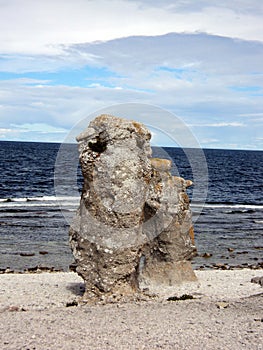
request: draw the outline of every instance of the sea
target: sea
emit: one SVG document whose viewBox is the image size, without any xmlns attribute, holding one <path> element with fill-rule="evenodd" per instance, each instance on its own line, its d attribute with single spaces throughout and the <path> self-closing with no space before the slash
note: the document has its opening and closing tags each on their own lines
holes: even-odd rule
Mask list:
<svg viewBox="0 0 263 350">
<path fill-rule="evenodd" d="M 68 271 L 73 258 L 68 242 L 68 232 L 70 223 L 78 206 L 82 183 L 82 177 L 78 161 L 77 145 L 71 144 L 20 142 L 0 141 L 0 150 L 1 177 L 0 186 L 0 271 L 18 271 L 33 270 L 37 267 L 58 270 Z M 193 181 L 193 185 L 188 190 L 193 217 L 196 245 L 198 254 L 192 261 L 193 267 L 197 269 L 247 267 L 258 268 L 263 262 L 263 151 L 204 149 L 161 148 L 155 147 L 152 155 L 173 160 L 173 174 Z"/>
</svg>

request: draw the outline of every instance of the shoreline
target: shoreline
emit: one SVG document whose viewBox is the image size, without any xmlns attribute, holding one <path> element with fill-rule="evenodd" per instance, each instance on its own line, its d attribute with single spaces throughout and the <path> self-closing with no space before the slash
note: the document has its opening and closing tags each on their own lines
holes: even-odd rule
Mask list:
<svg viewBox="0 0 263 350">
<path fill-rule="evenodd" d="M 26 274 L 43 273 L 48 272 L 46 273 L 71 272 L 75 272 L 75 265 L 71 264 L 68 269 L 58 268 L 53 266 L 37 265 L 32 267 L 28 267 L 23 269 L 13 269 L 9 267 L 4 268 L 0 268 L 0 274 Z M 242 263 L 244 264 L 231 265 L 224 263 L 219 262 L 215 263 L 208 265 L 209 264 L 204 264 L 198 267 L 192 263 L 193 271 L 203 271 L 226 270 L 241 270 L 245 269 L 254 270 L 259 270 L 263 269 L 263 262 L 258 262 L 254 264 Z"/>
</svg>

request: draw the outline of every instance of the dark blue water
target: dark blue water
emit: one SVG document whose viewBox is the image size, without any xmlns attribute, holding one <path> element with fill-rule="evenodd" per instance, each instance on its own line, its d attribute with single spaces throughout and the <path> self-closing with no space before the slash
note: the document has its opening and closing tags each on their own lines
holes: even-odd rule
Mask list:
<svg viewBox="0 0 263 350">
<path fill-rule="evenodd" d="M 0 146 L 1 181 L 0 186 L 0 268 L 8 268 L 21 270 L 38 265 L 53 267 L 66 270 L 73 259 L 68 245 L 68 229 L 70 220 L 78 204 L 78 198 L 76 194 L 81 188 L 81 173 L 76 170 L 76 166 L 71 166 L 72 160 L 78 157 L 76 145 L 66 145 L 67 151 L 64 155 L 65 159 L 56 166 L 59 176 L 56 183 L 65 195 L 61 201 L 54 189 L 54 169 L 60 145 L 48 143 L 8 142 L 1 141 Z M 255 265 L 262 262 L 263 248 L 263 151 L 216 150 L 210 149 L 204 150 L 205 159 L 200 156 L 200 150 L 190 149 L 186 150 L 187 156 L 183 150 L 176 148 L 167 148 L 163 149 L 154 149 L 154 156 L 171 157 L 174 163 L 173 170 L 174 174 L 194 181 L 195 185 L 189 189 L 189 197 L 191 198 L 196 240 L 199 256 L 195 258 L 193 263 L 195 267 L 204 266 L 209 267 L 216 263 L 226 263 L 230 266 L 243 265 Z M 72 185 L 72 175 L 77 172 L 75 191 L 67 191 Z M 206 172 L 206 165 L 208 170 L 208 192 L 204 203 Z M 212 254 L 211 258 L 207 259 L 202 257 L 205 252 Z"/>
</svg>

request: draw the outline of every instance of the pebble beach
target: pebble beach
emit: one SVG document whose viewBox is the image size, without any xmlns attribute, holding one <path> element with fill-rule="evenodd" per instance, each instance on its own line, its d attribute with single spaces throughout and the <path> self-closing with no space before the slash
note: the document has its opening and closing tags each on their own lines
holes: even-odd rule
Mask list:
<svg viewBox="0 0 263 350">
<path fill-rule="evenodd" d="M 252 283 L 251 280 L 263 276 L 263 270 L 238 269 L 240 270 L 215 270 L 195 271 L 198 282 L 158 290 L 159 297 L 122 303 L 91 305 L 82 302 L 84 287 L 83 281 L 75 272 L 68 272 L 8 274 L 0 274 L 0 349 L 147 349 L 262 349 L 263 327 L 263 287 L 258 283 Z"/>
</svg>

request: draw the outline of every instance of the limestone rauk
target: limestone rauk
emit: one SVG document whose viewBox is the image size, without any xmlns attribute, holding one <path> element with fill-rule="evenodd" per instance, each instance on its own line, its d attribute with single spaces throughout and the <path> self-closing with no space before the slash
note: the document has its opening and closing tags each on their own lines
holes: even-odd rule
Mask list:
<svg viewBox="0 0 263 350">
<path fill-rule="evenodd" d="M 186 281 L 192 281 L 196 279 L 189 260 L 195 255 L 196 249 L 194 245 L 193 230 L 188 197 L 186 193 L 186 188 L 192 182 L 170 175 L 171 161 L 164 159 L 151 158 L 150 133 L 144 125 L 137 122 L 108 115 L 101 115 L 93 120 L 89 125 L 78 137 L 80 162 L 84 179 L 82 194 L 79 208 L 70 228 L 70 242 L 77 267 L 77 272 L 83 277 L 86 286 L 85 299 L 94 300 L 127 297 L 155 285 L 170 286 Z"/>
</svg>

